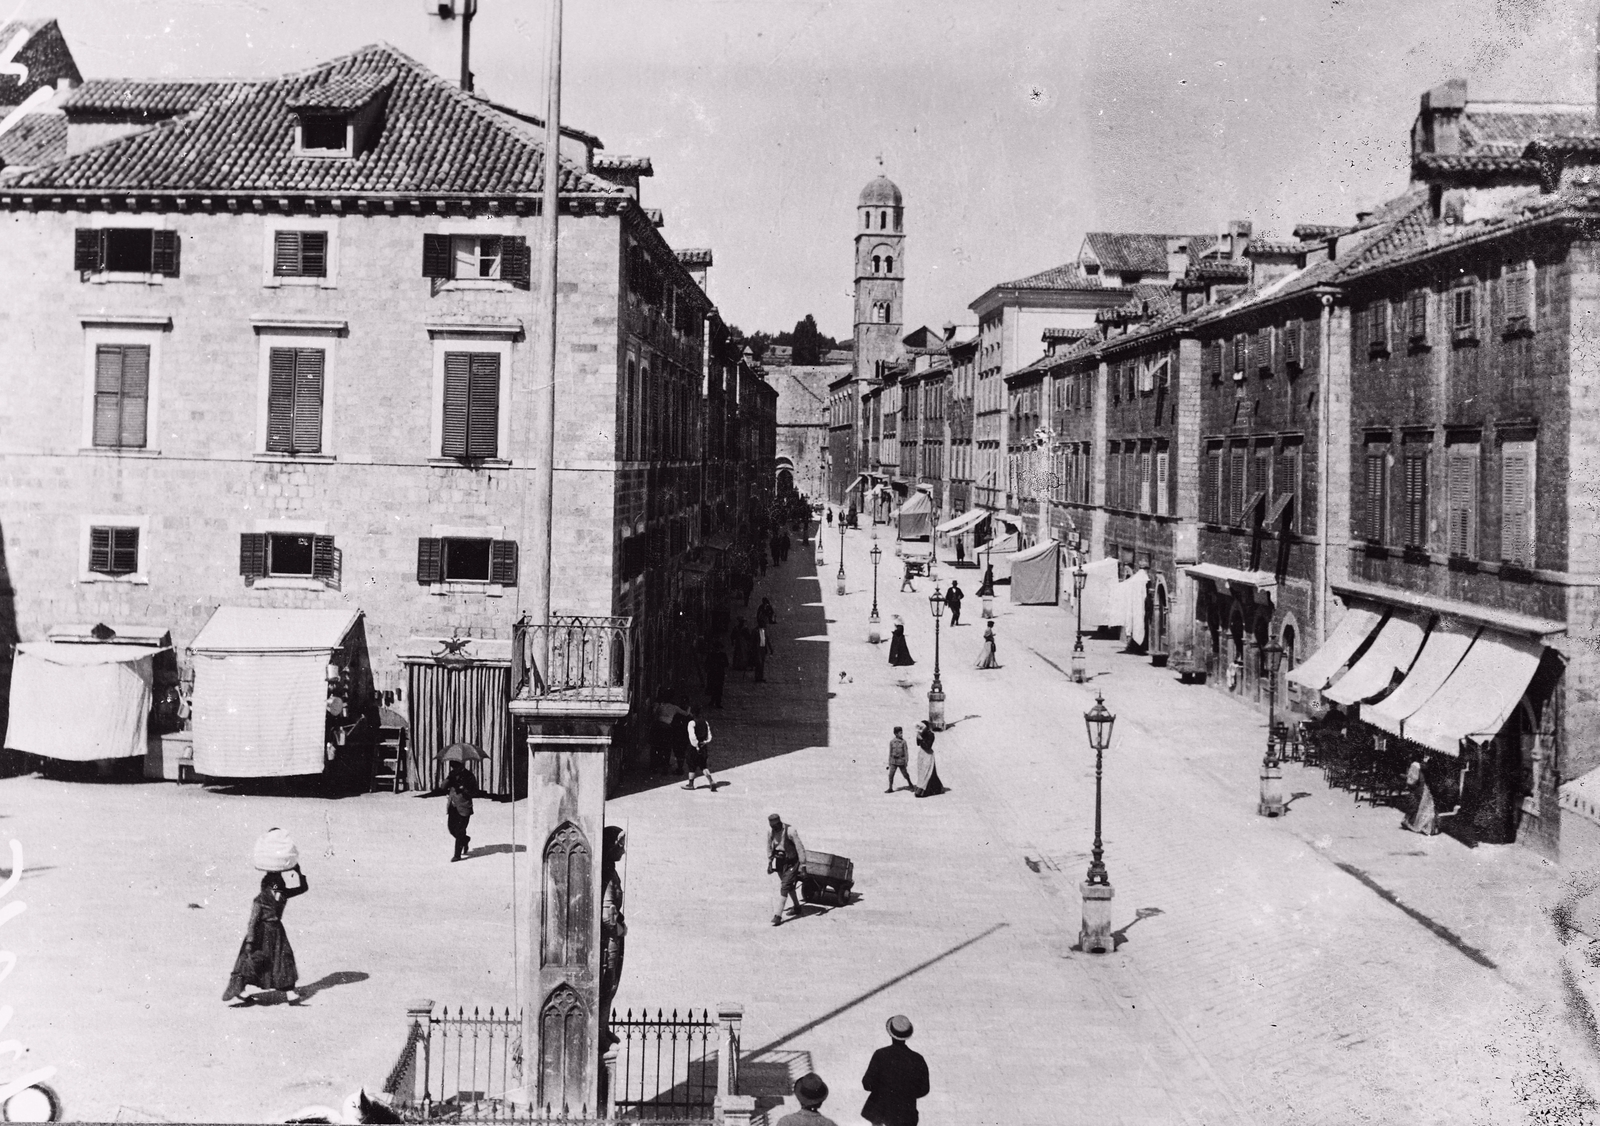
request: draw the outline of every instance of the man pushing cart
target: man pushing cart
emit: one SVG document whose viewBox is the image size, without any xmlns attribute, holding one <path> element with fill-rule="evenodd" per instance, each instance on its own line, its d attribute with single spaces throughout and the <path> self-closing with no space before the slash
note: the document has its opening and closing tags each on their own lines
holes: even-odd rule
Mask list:
<svg viewBox="0 0 1600 1126">
<path fill-rule="evenodd" d="M 802 913 L 801 893 L 807 901 L 818 901 L 830 895 L 839 906 L 847 902 L 853 883 L 853 862 L 844 857 L 806 850 L 797 831 L 776 813 L 769 815 L 768 872 L 778 875 L 780 882 L 779 910 L 772 918 L 772 926 L 782 925 L 786 908 L 792 904 L 792 917 L 797 918 Z"/>
</svg>

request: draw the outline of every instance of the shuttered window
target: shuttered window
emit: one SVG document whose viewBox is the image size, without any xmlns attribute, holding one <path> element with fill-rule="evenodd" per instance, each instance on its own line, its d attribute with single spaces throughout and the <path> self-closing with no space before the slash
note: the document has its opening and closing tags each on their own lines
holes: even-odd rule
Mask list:
<svg viewBox="0 0 1600 1126">
<path fill-rule="evenodd" d="M 1230 451 L 1230 462 L 1227 501 L 1226 522 L 1230 524 L 1237 524 L 1243 516 L 1244 504 L 1247 493 L 1247 450 L 1243 445 L 1233 447 Z"/>
<path fill-rule="evenodd" d="M 490 583 L 505 586 L 517 585 L 518 552 L 516 543 L 487 537 L 428 537 L 418 539 L 417 580 L 422 586 L 443 582 Z"/>
<path fill-rule="evenodd" d="M 1387 503 L 1387 450 L 1377 447 L 1368 447 L 1365 459 L 1365 471 L 1364 492 L 1365 497 L 1364 532 L 1366 541 L 1379 546 L 1385 542 Z"/>
<path fill-rule="evenodd" d="M 240 573 L 251 585 L 258 579 L 280 577 L 316 579 L 334 590 L 339 587 L 341 567 L 339 555 L 332 536 L 305 533 L 268 533 L 242 533 L 240 545 Z"/>
<path fill-rule="evenodd" d="M 1169 515 L 1169 469 L 1170 455 L 1166 447 L 1156 450 L 1155 457 L 1154 490 L 1154 512 L 1158 515 Z"/>
<path fill-rule="evenodd" d="M 88 571 L 115 577 L 139 572 L 139 529 L 135 527 L 97 527 L 90 528 L 89 562 Z"/>
<path fill-rule="evenodd" d="M 93 446 L 105 448 L 144 448 L 147 444 L 147 430 L 150 354 L 149 345 L 103 345 L 96 346 Z"/>
<path fill-rule="evenodd" d="M 1281 333 L 1282 346 L 1281 350 L 1285 369 L 1291 373 L 1299 367 L 1302 359 L 1301 338 L 1304 323 L 1298 319 L 1293 319 L 1286 324 Z"/>
<path fill-rule="evenodd" d="M 1153 476 L 1152 451 L 1146 450 L 1139 454 L 1139 486 L 1138 507 L 1140 512 L 1147 513 L 1151 512 L 1153 507 L 1151 493 L 1153 482 Z"/>
<path fill-rule="evenodd" d="M 422 276 L 440 281 L 456 279 L 500 280 L 520 289 L 531 289 L 531 255 L 524 237 L 503 236 L 424 234 Z"/>
<path fill-rule="evenodd" d="M 1390 308 L 1388 300 L 1378 300 L 1371 303 L 1366 310 L 1366 334 L 1369 356 L 1385 355 L 1389 352 Z"/>
<path fill-rule="evenodd" d="M 1407 338 L 1412 345 L 1420 345 L 1426 343 L 1428 335 L 1427 300 L 1427 291 L 1419 290 L 1409 296 L 1407 307 Z"/>
<path fill-rule="evenodd" d="M 1211 378 L 1214 382 L 1220 378 L 1222 366 L 1221 358 L 1222 342 L 1206 342 L 1202 347 L 1202 360 L 1205 375 Z"/>
<path fill-rule="evenodd" d="M 291 454 L 313 454 L 322 452 L 322 430 L 325 354 L 321 348 L 271 348 L 269 354 L 268 418 L 266 446 L 267 451 Z"/>
<path fill-rule="evenodd" d="M 277 277 L 327 277 L 327 233 L 323 231 L 280 231 L 274 232 L 273 275 Z"/>
<path fill-rule="evenodd" d="M 1289 532 L 1296 532 L 1300 526 L 1301 486 L 1301 457 L 1302 447 L 1300 443 L 1286 441 L 1278 453 L 1274 470 L 1273 489 L 1274 505 L 1280 505 L 1282 527 Z"/>
<path fill-rule="evenodd" d="M 1232 372 L 1237 375 L 1241 375 L 1246 371 L 1249 358 L 1249 335 L 1244 333 L 1238 333 L 1233 338 Z"/>
<path fill-rule="evenodd" d="M 441 456 L 472 460 L 498 457 L 500 371 L 500 354 L 484 352 L 447 352 L 444 359 L 445 377 Z"/>
<path fill-rule="evenodd" d="M 1451 291 L 1452 325 L 1452 335 L 1455 340 L 1465 342 L 1477 340 L 1477 295 L 1475 287 L 1469 284 L 1460 286 Z"/>
<path fill-rule="evenodd" d="M 1261 374 L 1270 374 L 1273 360 L 1273 330 L 1271 326 L 1263 326 L 1256 330 L 1252 338 L 1252 367 Z"/>
<path fill-rule="evenodd" d="M 1224 471 L 1223 447 L 1219 444 L 1209 445 L 1206 452 L 1207 462 L 1206 480 L 1207 492 L 1205 510 L 1205 518 L 1211 523 L 1219 525 L 1222 521 L 1221 507 L 1225 490 L 1223 477 Z"/>
<path fill-rule="evenodd" d="M 1534 492 L 1535 476 L 1534 443 L 1530 441 L 1507 442 L 1502 447 L 1501 484 L 1501 557 L 1504 562 L 1530 568 L 1534 566 Z"/>
<path fill-rule="evenodd" d="M 1447 446 L 1447 524 L 1448 550 L 1451 555 L 1469 559 L 1477 557 L 1478 487 L 1480 458 L 1478 444 L 1461 442 Z"/>
<path fill-rule="evenodd" d="M 74 243 L 74 268 L 83 272 L 109 272 L 153 274 L 171 277 L 179 276 L 180 241 L 177 232 L 144 228 L 76 229 Z"/>
<path fill-rule="evenodd" d="M 1531 331 L 1533 324 L 1533 311 L 1532 304 L 1533 292 L 1532 277 L 1533 271 L 1531 265 L 1518 264 L 1507 267 L 1502 278 L 1504 313 L 1503 332 L 1514 335 Z"/>
<path fill-rule="evenodd" d="M 1404 508 L 1403 523 L 1404 547 L 1426 548 L 1427 540 L 1428 460 L 1426 447 L 1419 444 L 1408 444 L 1404 457 Z"/>
</svg>

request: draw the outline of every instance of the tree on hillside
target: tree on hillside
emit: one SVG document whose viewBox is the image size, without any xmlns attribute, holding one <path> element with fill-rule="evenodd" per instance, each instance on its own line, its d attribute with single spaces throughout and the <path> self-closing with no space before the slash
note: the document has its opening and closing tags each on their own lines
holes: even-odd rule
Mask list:
<svg viewBox="0 0 1600 1126">
<path fill-rule="evenodd" d="M 821 363 L 822 355 L 832 343 L 822 336 L 812 315 L 808 313 L 801 321 L 797 322 L 791 334 L 791 344 L 793 351 L 793 363 L 798 366 L 813 366 Z"/>
</svg>

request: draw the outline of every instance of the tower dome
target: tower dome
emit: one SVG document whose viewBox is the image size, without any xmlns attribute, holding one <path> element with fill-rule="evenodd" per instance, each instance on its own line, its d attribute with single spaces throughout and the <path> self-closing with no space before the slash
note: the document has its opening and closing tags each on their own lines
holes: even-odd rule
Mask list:
<svg viewBox="0 0 1600 1126">
<path fill-rule="evenodd" d="M 861 192 L 857 207 L 867 207 L 888 206 L 897 208 L 902 206 L 902 196 L 899 188 L 887 178 L 881 175 L 868 184 Z"/>
</svg>

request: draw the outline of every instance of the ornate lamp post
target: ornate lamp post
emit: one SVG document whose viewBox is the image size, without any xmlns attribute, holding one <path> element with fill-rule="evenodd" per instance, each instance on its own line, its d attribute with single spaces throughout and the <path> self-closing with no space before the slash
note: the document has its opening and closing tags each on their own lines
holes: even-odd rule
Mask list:
<svg viewBox="0 0 1600 1126">
<path fill-rule="evenodd" d="M 846 579 L 844 563 L 844 545 L 845 525 L 842 519 L 839 523 L 840 542 L 839 559 L 839 567 L 836 578 L 837 582 L 836 586 L 837 594 L 842 595 L 846 594 Z"/>
<path fill-rule="evenodd" d="M 1082 612 L 1081 599 L 1086 585 L 1087 575 L 1081 553 L 1076 566 L 1071 573 L 1072 577 L 1076 615 L 1076 631 L 1074 648 L 1071 655 L 1070 676 L 1073 683 L 1083 683 L 1085 679 L 1085 653 L 1082 641 Z"/>
<path fill-rule="evenodd" d="M 930 726 L 937 732 L 945 729 L 945 695 L 943 691 L 940 670 L 940 627 L 943 611 L 945 607 L 943 594 L 935 582 L 933 590 L 929 597 L 930 608 L 935 624 L 935 663 L 932 683 L 928 694 Z"/>
<path fill-rule="evenodd" d="M 1103 695 L 1097 692 L 1095 706 L 1084 715 L 1089 742 L 1096 754 L 1095 829 L 1091 860 L 1085 880 L 1081 887 L 1083 913 L 1079 948 L 1085 952 L 1105 953 L 1114 951 L 1110 914 L 1113 891 L 1103 859 L 1101 824 L 1102 803 L 1101 790 L 1104 752 L 1109 746 L 1116 716 L 1104 707 Z"/>
<path fill-rule="evenodd" d="M 1283 648 L 1274 642 L 1260 649 L 1269 679 L 1269 718 L 1267 746 L 1260 773 L 1260 795 L 1258 805 L 1258 814 L 1269 817 L 1281 816 L 1286 808 L 1275 724 L 1275 702 L 1278 667 L 1283 655 Z"/>
<path fill-rule="evenodd" d="M 877 644 L 881 642 L 881 636 L 880 617 L 877 599 L 878 567 L 883 553 L 880 547 L 875 542 L 869 553 L 873 568 L 873 600 L 869 618 L 868 642 L 872 644 Z"/>
</svg>

